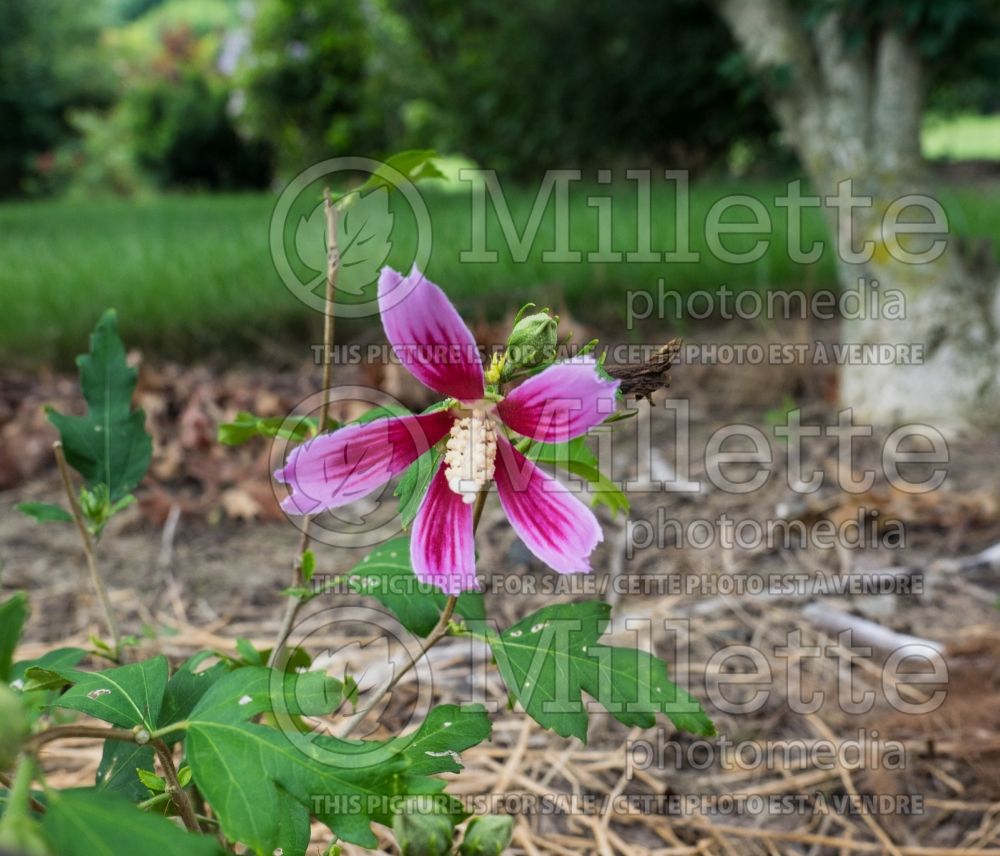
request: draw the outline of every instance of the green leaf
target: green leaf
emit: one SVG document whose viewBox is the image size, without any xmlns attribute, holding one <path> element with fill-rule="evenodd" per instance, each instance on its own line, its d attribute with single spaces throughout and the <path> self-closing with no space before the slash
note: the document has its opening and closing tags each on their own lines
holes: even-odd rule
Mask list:
<svg viewBox="0 0 1000 856">
<path fill-rule="evenodd" d="M 82 391 L 87 404 L 87 415 L 83 417 L 64 415 L 49 407 L 47 416 L 59 432 L 67 462 L 79 472 L 90 489 L 100 484 L 107 487 L 111 502 L 116 502 L 130 492 L 145 475 L 151 459 L 152 441 L 144 426 L 145 416 L 141 410 L 131 410 L 131 402 L 137 379 L 137 370 L 127 365 L 125 348 L 117 333 L 117 319 L 114 310 L 108 310 L 101 318 L 91 336 L 89 353 L 78 358 Z"/>
<path fill-rule="evenodd" d="M 211 838 L 186 832 L 167 819 L 141 811 L 118 795 L 91 790 L 48 791 L 48 806 L 42 821 L 43 830 L 58 856 L 118 856 L 129 853 L 147 853 L 159 856 L 221 856 L 224 852 L 218 842 Z"/>
<path fill-rule="evenodd" d="M 243 663 L 252 666 L 261 666 L 265 664 L 260 652 L 259 653 L 250 641 L 244 638 L 238 637 L 235 642 L 235 647 L 240 656 Z"/>
<path fill-rule="evenodd" d="M 434 178 L 443 178 L 444 174 L 439 170 L 434 161 L 437 157 L 437 152 L 433 150 L 407 150 L 395 154 L 387 159 L 385 165 L 392 170 L 381 167 L 356 191 L 361 195 L 383 187 L 391 190 L 396 189 L 396 178 L 391 174 L 391 170 L 401 173 L 407 180 L 414 182 Z"/>
<path fill-rule="evenodd" d="M 39 522 L 73 522 L 72 515 L 66 510 L 58 505 L 48 503 L 32 502 L 24 502 L 16 505 L 15 509 Z"/>
<path fill-rule="evenodd" d="M 410 542 L 408 537 L 402 536 L 387 542 L 375 550 L 348 572 L 348 583 L 355 592 L 371 596 L 392 612 L 405 629 L 421 637 L 426 637 L 436 625 L 447 601 L 447 596 L 435 587 L 421 582 L 416 578 L 410 563 Z M 485 620 L 485 609 L 482 593 L 468 592 L 458 598 L 456 613 L 469 620 Z"/>
<path fill-rule="evenodd" d="M 155 795 L 166 791 L 166 780 L 149 770 L 143 769 L 138 769 L 137 774 L 142 786 L 150 792 Z"/>
<path fill-rule="evenodd" d="M 217 433 L 217 441 L 225 445 L 241 445 L 256 437 L 275 438 L 301 442 L 315 436 L 318 430 L 318 421 L 307 416 L 271 417 L 259 417 L 241 410 L 233 421 L 218 424 Z"/>
<path fill-rule="evenodd" d="M 80 648 L 60 648 L 49 652 L 38 658 L 15 663 L 11 670 L 11 685 L 22 693 L 24 703 L 29 712 L 29 717 L 33 722 L 40 717 L 46 707 L 52 703 L 61 687 L 66 685 L 67 681 L 57 675 L 55 686 L 47 688 L 38 685 L 28 674 L 35 670 L 56 669 L 60 670 L 71 669 L 88 653 Z"/>
<path fill-rule="evenodd" d="M 212 652 L 199 652 L 191 657 L 180 666 L 170 678 L 166 687 L 157 726 L 161 729 L 186 719 L 204 695 L 217 681 L 230 672 L 230 667 L 225 662 L 219 661 L 206 668 L 200 668 L 205 661 L 215 656 Z M 165 740 L 179 739 L 180 735 L 168 735 Z"/>
<path fill-rule="evenodd" d="M 107 791 L 116 793 L 133 802 L 138 802 L 148 797 L 146 778 L 159 779 L 152 771 L 154 766 L 154 749 L 148 745 L 142 746 L 130 742 L 107 740 L 104 744 L 103 753 L 97 773 L 95 785 L 99 791 Z"/>
<path fill-rule="evenodd" d="M 486 635 L 507 688 L 535 721 L 564 737 L 575 736 L 586 743 L 589 714 L 581 693 L 587 693 L 624 725 L 649 728 L 655 725 L 657 712 L 666 714 L 678 729 L 701 735 L 714 735 L 714 727 L 696 700 L 669 680 L 665 663 L 644 651 L 632 648 L 604 646 L 597 643 L 610 619 L 611 606 L 598 600 L 545 607 L 498 635 L 491 633 Z"/>
<path fill-rule="evenodd" d="M 389 191 L 384 187 L 368 191 L 356 197 L 352 194 L 353 203 L 343 209 L 338 219 L 338 248 L 340 256 L 340 267 L 337 282 L 338 291 L 357 296 L 376 281 L 391 249 L 390 236 L 395 216 L 389 209 Z"/>
<path fill-rule="evenodd" d="M 561 468 L 587 481 L 594 493 L 593 505 L 605 504 L 615 517 L 620 509 L 627 515 L 631 506 L 624 493 L 606 476 L 600 471 L 597 459 L 586 443 L 585 437 L 579 437 L 566 443 L 552 444 L 532 441 L 525 452 L 526 457 L 536 462 Z"/>
<path fill-rule="evenodd" d="M 300 571 L 302 579 L 306 583 L 310 582 L 315 572 L 316 566 L 316 559 L 313 550 L 307 550 L 302 553 L 300 564 Z"/>
<path fill-rule="evenodd" d="M 392 405 L 386 406 L 378 406 L 371 408 L 355 419 L 347 424 L 358 425 L 367 424 L 377 419 L 390 416 L 404 416 L 411 415 L 411 411 L 402 406 Z"/>
<path fill-rule="evenodd" d="M 467 826 L 463 840 L 458 851 L 460 856 L 500 856 L 509 845 L 513 835 L 514 817 L 509 815 L 484 815 L 473 818 Z"/>
<path fill-rule="evenodd" d="M 442 449 L 434 447 L 411 464 L 404 472 L 395 491 L 395 495 L 400 498 L 399 511 L 402 526 L 407 529 L 414 519 L 441 460 L 443 453 Z"/>
<path fill-rule="evenodd" d="M 87 654 L 86 650 L 74 647 L 64 647 L 51 650 L 35 659 L 20 661 L 14 664 L 11 671 L 11 681 L 20 680 L 25 681 L 28 671 L 33 668 L 57 670 L 73 669 Z"/>
<path fill-rule="evenodd" d="M 27 597 L 24 592 L 16 592 L 0 606 L 0 680 L 8 682 L 12 679 L 12 669 L 13 655 L 18 643 L 24 624 L 27 619 L 29 612 Z"/>
<path fill-rule="evenodd" d="M 453 755 L 489 736 L 490 722 L 482 708 L 464 710 L 448 705 L 434 709 L 416 734 L 385 743 L 376 741 L 346 741 L 331 737 L 276 730 L 250 721 L 260 713 L 274 713 L 274 696 L 282 700 L 281 706 L 291 716 L 326 713 L 339 701 L 340 691 L 328 694 L 329 679 L 318 673 L 289 675 L 263 668 L 248 668 L 235 671 L 215 684 L 188 718 L 186 750 L 194 781 L 217 813 L 225 835 L 265 854 L 280 846 L 287 850 L 287 840 L 308 840 L 309 814 L 316 816 L 343 840 L 373 848 L 377 841 L 369 826 L 374 821 L 391 825 L 394 812 L 392 798 L 414 794 L 438 794 L 445 784 L 428 776 L 461 769 Z"/>
<path fill-rule="evenodd" d="M 55 706 L 79 711 L 103 720 L 121 728 L 131 728 L 138 725 L 150 731 L 155 730 L 163 700 L 168 678 L 168 665 L 165 657 L 159 656 L 148 660 L 99 672 L 68 671 L 62 675 L 72 681 L 72 686 L 54 702 Z"/>
</svg>

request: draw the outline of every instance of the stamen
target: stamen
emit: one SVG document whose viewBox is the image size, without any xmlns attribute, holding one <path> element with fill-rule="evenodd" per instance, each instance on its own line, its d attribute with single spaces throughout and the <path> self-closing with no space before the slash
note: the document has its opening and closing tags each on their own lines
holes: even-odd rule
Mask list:
<svg viewBox="0 0 1000 856">
<path fill-rule="evenodd" d="M 483 409 L 473 409 L 471 416 L 456 420 L 451 429 L 445 456 L 446 476 L 450 489 L 461 496 L 465 503 L 472 504 L 481 489 L 491 482 L 494 476 L 497 445 L 494 427 Z"/>
</svg>

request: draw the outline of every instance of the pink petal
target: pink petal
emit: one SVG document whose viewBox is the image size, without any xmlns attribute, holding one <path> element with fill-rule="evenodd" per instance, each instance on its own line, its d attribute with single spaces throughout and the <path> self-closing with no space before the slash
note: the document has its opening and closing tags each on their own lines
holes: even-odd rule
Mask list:
<svg viewBox="0 0 1000 856">
<path fill-rule="evenodd" d="M 294 449 L 287 459 L 285 466 L 273 474 L 276 480 L 291 486 L 291 494 L 281 503 L 285 513 L 306 515 L 345 505 L 373 491 L 401 472 L 449 432 L 454 416 L 449 409 L 422 415 L 380 418 L 365 424 L 350 425 L 315 438 Z"/>
<path fill-rule="evenodd" d="M 564 442 L 579 436 L 604 421 L 616 409 L 616 392 L 620 381 L 603 379 L 597 372 L 596 361 L 591 357 L 583 357 L 555 364 L 525 381 L 505 397 L 497 408 L 500 417 L 508 426 L 518 433 L 536 440 L 552 443 Z"/>
<path fill-rule="evenodd" d="M 498 435 L 498 454 L 495 477 L 501 504 L 517 534 L 532 553 L 550 567 L 562 574 L 591 571 L 589 556 L 603 539 L 603 533 L 593 512 L 559 482 L 545 473 L 512 446 L 506 438 Z"/>
<path fill-rule="evenodd" d="M 473 506 L 464 502 L 461 496 L 450 489 L 445 476 L 445 465 L 443 461 L 430 485 L 413 523 L 411 538 L 411 563 L 418 579 L 435 586 L 447 594 L 455 595 L 477 588 L 473 528 Z"/>
<path fill-rule="evenodd" d="M 387 267 L 382 270 L 379 280 L 379 299 L 382 322 L 388 339 L 399 359 L 418 380 L 437 392 L 464 401 L 478 401 L 484 395 L 484 376 L 481 358 L 474 337 L 442 290 L 424 277 L 415 267 L 407 278 Z"/>
</svg>

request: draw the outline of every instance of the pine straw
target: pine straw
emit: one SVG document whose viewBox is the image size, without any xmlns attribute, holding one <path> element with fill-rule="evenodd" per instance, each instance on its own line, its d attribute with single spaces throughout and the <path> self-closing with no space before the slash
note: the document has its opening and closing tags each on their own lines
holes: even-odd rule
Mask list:
<svg viewBox="0 0 1000 856">
<path fill-rule="evenodd" d="M 907 753 L 903 769 L 821 768 L 806 757 L 785 765 L 692 765 L 687 757 L 627 773 L 630 740 L 686 748 L 694 742 L 661 719 L 655 731 L 632 731 L 602 713 L 592 715 L 588 745 L 544 731 L 520 712 L 506 710 L 507 694 L 492 668 L 477 699 L 495 703 L 493 740 L 463 754 L 465 770 L 451 781 L 449 791 L 471 798 L 498 797 L 497 810 L 516 814 L 514 854 L 801 854 L 811 856 L 863 853 L 916 854 L 1000 854 L 1000 694 L 997 667 L 1000 638 L 994 608 L 956 579 L 948 579 L 917 597 L 838 597 L 689 595 L 605 596 L 616 601 L 615 616 L 652 619 L 652 637 L 640 640 L 670 663 L 673 677 L 704 702 L 722 734 L 735 741 L 769 746 L 781 741 L 851 743 L 864 731 L 874 742 L 900 741 Z M 277 596 L 295 541 L 287 527 L 235 529 L 221 546 L 185 517 L 170 571 L 152 574 L 142 590 L 131 590 L 139 540 L 158 542 L 160 530 L 123 534 L 119 556 L 109 556 L 113 603 L 127 632 L 146 624 L 176 630 L 146 646 L 178 662 L 201 648 L 230 650 L 237 635 L 267 648 L 277 628 Z M 872 568 L 914 569 L 930 581 L 933 560 L 971 553 L 1000 540 L 998 523 L 976 519 L 961 500 L 983 489 L 984 461 L 995 460 L 995 442 L 979 446 L 952 445 L 951 477 L 935 507 L 910 505 L 905 551 L 649 549 L 626 561 L 619 524 L 605 519 L 607 538 L 593 564 L 605 575 L 671 575 L 703 581 L 752 573 L 803 572 L 826 579 Z M 786 675 L 796 657 L 776 654 L 792 630 L 801 630 L 801 648 L 834 643 L 803 619 L 802 607 L 817 600 L 871 618 L 893 629 L 947 644 L 947 700 L 939 710 L 919 716 L 899 714 L 886 704 L 879 659 L 859 660 L 850 671 L 855 697 L 872 690 L 878 699 L 872 711 L 850 716 L 836 704 L 840 663 L 832 656 L 797 658 L 802 674 L 801 698 L 821 690 L 827 699 L 813 714 L 794 714 L 785 695 Z M 20 557 L 9 566 L 30 589 L 36 617 L 30 638 L 18 655 L 34 657 L 57 644 L 86 644 L 87 632 L 98 631 L 86 593 L 71 573 L 76 549 L 46 529 L 43 542 L 23 544 L 33 536 L 18 529 Z M 692 448 L 703 450 L 707 433 L 732 420 L 759 422 L 761 389 L 780 394 L 817 386 L 814 378 L 751 377 L 743 366 L 729 387 L 714 376 L 711 400 L 735 402 L 735 410 L 724 412 L 699 404 L 697 387 L 709 388 L 708 379 L 689 366 L 677 374 L 693 400 Z M 708 702 L 703 676 L 714 653 L 736 643 L 760 650 L 771 670 L 770 697 L 759 711 L 722 716 Z M 681 499 L 659 493 L 633 494 L 634 515 L 655 521 L 659 505 L 678 519 L 765 518 L 790 497 L 780 461 L 766 487 L 746 497 L 709 492 Z M 716 810 L 633 813 L 606 811 L 603 803 L 637 795 L 808 797 L 803 813 L 734 814 Z M 433 650 L 433 704 L 470 701 L 469 645 L 450 639 Z M 101 747 L 79 739 L 47 745 L 43 759 L 49 780 L 56 786 L 92 784 Z M 348 649 L 352 672 L 373 686 L 385 674 L 387 650 L 334 625 L 309 641 L 311 651 Z M 543 577 L 538 567 L 528 566 L 494 502 L 483 519 L 480 566 Z M 811 810 L 814 798 L 851 794 L 922 796 L 923 811 L 909 816 L 844 814 Z M 417 673 L 410 672 L 366 736 L 390 735 L 415 707 Z M 543 596 L 488 596 L 488 612 L 504 626 L 553 600 Z M 572 797 L 589 810 L 565 813 L 516 810 L 541 797 L 560 807 Z M 666 619 L 690 621 L 689 656 L 679 658 Z M 54 577 L 33 558 L 61 542 L 64 577 Z M 816 443 L 803 471 L 827 468 L 834 451 L 830 443 Z M 354 561 L 342 551 L 324 550 L 319 567 L 339 572 Z M 877 470 L 879 446 L 874 440 L 859 452 L 859 468 L 871 457 Z M 804 421 L 816 416 L 833 425 L 832 408 L 818 401 Z M 835 508 L 853 501 L 825 489 L 819 499 Z M 319 854 L 330 833 L 317 823 L 312 851 Z M 901 691 L 912 702 L 936 688 L 913 686 Z M 615 624 L 617 642 L 635 645 L 636 636 Z M 377 830 L 384 852 L 396 853 L 390 832 Z M 704 478 L 705 462 L 695 459 L 690 478 Z M 226 567 L 239 580 L 215 578 Z M 339 602 L 316 600 L 316 610 Z"/>
<path fill-rule="evenodd" d="M 928 856 L 1000 853 L 998 698 L 958 662 L 952 674 L 948 702 L 936 715 L 903 718 L 880 706 L 861 718 L 839 713 L 835 704 L 824 704 L 818 713 L 800 716 L 789 713 L 784 697 L 772 698 L 761 712 L 747 716 L 716 718 L 721 732 L 740 739 L 854 740 L 860 727 L 906 744 L 907 766 L 901 771 L 818 769 L 806 764 L 783 768 L 723 769 L 717 763 L 702 771 L 683 764 L 625 773 L 629 740 L 648 739 L 656 746 L 656 734 L 626 729 L 604 715 L 593 715 L 588 745 L 553 735 L 519 712 L 504 711 L 505 692 L 494 671 L 490 670 L 484 698 L 497 704 L 492 740 L 463 754 L 465 770 L 451 780 L 450 792 L 471 798 L 502 797 L 493 809 L 515 813 L 536 798 L 566 807 L 568 799 L 588 800 L 588 810 L 568 813 L 519 812 L 512 852 L 528 854 L 784 854 L 886 853 Z M 723 816 L 710 811 L 668 815 L 614 813 L 601 805 L 623 795 L 824 795 L 859 793 L 923 794 L 924 813 L 909 817 L 838 816 L 835 812 L 781 816 Z M 720 640 L 746 639 L 768 653 L 790 628 L 802 627 L 802 646 L 831 643 L 802 624 L 795 610 L 773 601 L 758 603 L 729 599 L 716 615 L 700 618 L 691 646 L 691 666 L 674 670 L 680 682 L 701 673 Z M 176 662 L 202 648 L 231 649 L 234 636 L 245 636 L 265 648 L 273 628 L 256 621 L 195 625 L 184 620 L 188 607 L 181 601 L 152 617 L 177 628 L 178 634 L 160 639 L 156 647 Z M 68 740 L 45 747 L 44 764 L 49 781 L 58 787 L 91 785 L 99 762 L 100 746 L 89 740 Z M 434 703 L 461 702 L 469 689 L 468 646 L 463 640 L 448 640 L 432 652 Z M 837 662 L 826 657 L 803 660 L 803 698 L 814 691 L 837 692 Z M 416 678 L 406 678 L 370 736 L 384 736 L 412 708 Z M 628 601 L 626 610 L 631 617 L 681 615 L 698 601 Z M 356 674 L 381 675 L 385 668 L 385 646 L 352 647 L 351 662 Z M 995 650 L 998 640 L 988 627 L 968 627 L 966 648 Z M 855 672 L 857 693 L 879 689 L 880 673 L 872 664 Z M 358 641 L 331 628 L 311 642 L 334 651 Z M 780 694 L 789 658 L 767 656 L 775 678 L 772 689 Z M 19 652 L 22 657 L 38 656 L 47 646 L 29 643 Z M 382 852 L 395 853 L 389 831 L 379 830 Z M 136 601 L 139 593 L 116 591 L 117 606 Z M 686 742 L 662 722 L 663 740 Z M 329 831 L 315 826 L 316 854 Z M 662 632 L 653 641 L 659 650 L 667 639 Z M 65 641 L 86 646 L 85 636 Z M 367 852 L 347 845 L 346 853 Z"/>
</svg>

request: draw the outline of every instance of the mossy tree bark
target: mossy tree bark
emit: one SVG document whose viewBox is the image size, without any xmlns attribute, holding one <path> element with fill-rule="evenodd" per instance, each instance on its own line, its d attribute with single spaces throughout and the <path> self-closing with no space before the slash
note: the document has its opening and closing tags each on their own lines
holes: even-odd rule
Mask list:
<svg viewBox="0 0 1000 856">
<path fill-rule="evenodd" d="M 873 281 L 884 295 L 897 289 L 905 298 L 904 318 L 871 317 L 844 322 L 842 337 L 845 343 L 907 345 L 923 348 L 920 363 L 844 364 L 841 376 L 841 402 L 855 409 L 857 418 L 879 424 L 923 420 L 947 429 L 1000 421 L 1000 351 L 997 330 L 1000 307 L 993 263 L 976 263 L 967 246 L 948 235 L 938 252 L 927 252 L 919 263 L 906 262 L 934 242 L 930 234 L 898 239 L 885 225 L 887 212 L 897 215 L 906 208 L 901 200 L 910 195 L 934 196 L 919 150 L 924 86 L 920 53 L 904 31 L 890 26 L 875 34 L 851 34 L 835 8 L 811 24 L 785 0 L 710 0 L 729 26 L 763 84 L 774 114 L 819 197 L 835 196 L 843 181 L 850 180 L 854 196 L 871 197 L 871 206 L 853 208 L 848 229 L 837 225 L 837 209 L 824 205 L 834 234 L 841 287 L 870 289 Z M 870 258 L 864 258 L 865 242 L 870 242 Z"/>
</svg>

